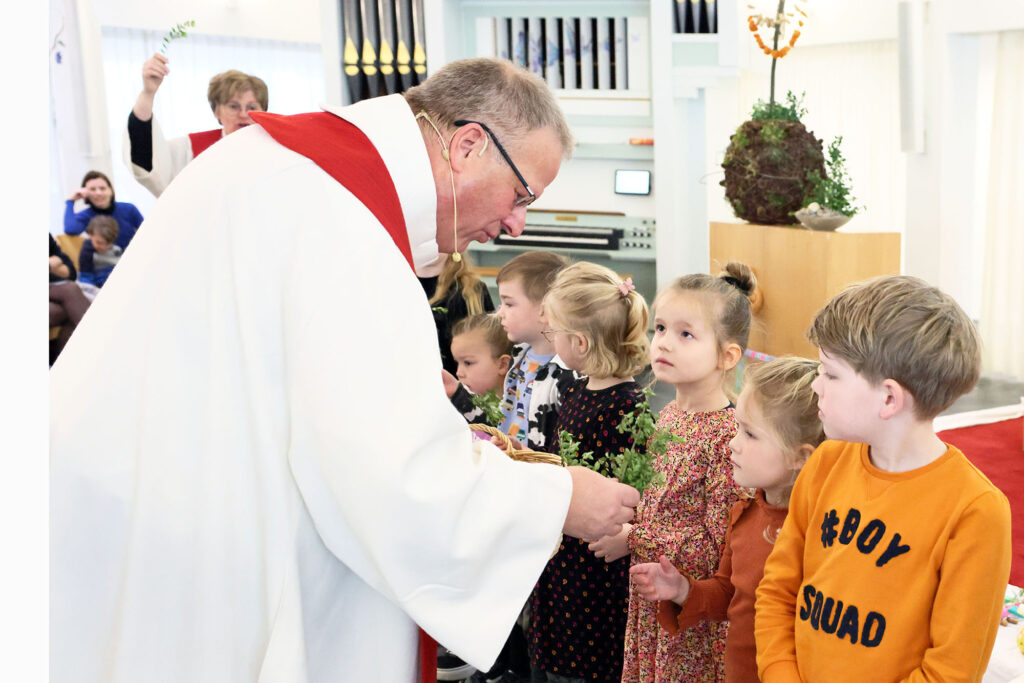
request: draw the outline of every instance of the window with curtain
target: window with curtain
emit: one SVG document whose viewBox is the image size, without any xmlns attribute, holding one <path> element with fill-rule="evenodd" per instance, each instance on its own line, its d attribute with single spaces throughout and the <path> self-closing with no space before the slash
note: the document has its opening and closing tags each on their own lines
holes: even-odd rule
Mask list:
<svg viewBox="0 0 1024 683">
<path fill-rule="evenodd" d="M 324 71 L 320 46 L 315 44 L 190 33 L 187 38 L 173 42 L 167 51 L 170 72 L 156 95 L 154 114 L 166 136 L 175 137 L 219 127 L 207 101 L 207 88 L 211 77 L 227 69 L 236 69 L 263 79 L 268 87 L 270 112 L 287 114 L 318 110 L 324 99 Z M 127 123 L 127 117 L 142 87 L 141 66 L 159 48 L 164 32 L 112 27 L 103 27 L 102 32 L 103 65 L 114 183 L 118 200 L 134 203 L 145 216 L 155 200 L 147 190 L 135 182 L 122 160 L 122 139 Z"/>
<path fill-rule="evenodd" d="M 983 369 L 986 373 L 1011 377 L 1024 382 L 1024 287 L 1021 283 L 1020 267 L 1024 257 L 1024 206 L 1019 197 L 1024 184 L 1024 132 L 1020 124 L 1024 101 L 1020 85 L 1024 80 L 1024 31 L 1002 32 L 998 37 L 994 94 L 992 113 L 985 225 L 981 316 L 979 327 L 983 341 Z"/>
</svg>

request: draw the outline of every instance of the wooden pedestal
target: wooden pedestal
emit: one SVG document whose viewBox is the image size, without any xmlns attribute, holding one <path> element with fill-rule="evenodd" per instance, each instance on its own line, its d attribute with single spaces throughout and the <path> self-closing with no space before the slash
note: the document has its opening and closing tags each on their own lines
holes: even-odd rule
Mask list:
<svg viewBox="0 0 1024 683">
<path fill-rule="evenodd" d="M 749 342 L 749 349 L 777 356 L 787 354 L 817 358 L 817 351 L 803 336 L 815 313 L 833 296 L 848 284 L 879 275 L 898 274 L 900 261 L 900 233 L 845 233 L 812 231 L 800 226 L 765 226 L 742 223 L 712 223 L 710 227 L 711 273 L 718 273 L 729 260 L 741 261 L 753 269 L 764 296 L 764 304 L 755 319 Z"/>
</svg>

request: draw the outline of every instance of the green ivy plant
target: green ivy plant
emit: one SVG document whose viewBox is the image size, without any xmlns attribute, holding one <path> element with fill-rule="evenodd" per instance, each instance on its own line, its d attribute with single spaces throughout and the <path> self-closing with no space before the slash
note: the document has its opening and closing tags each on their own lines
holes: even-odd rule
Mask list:
<svg viewBox="0 0 1024 683">
<path fill-rule="evenodd" d="M 803 102 L 806 93 L 802 93 L 798 98 L 792 91 L 788 91 L 786 104 L 779 102 L 758 100 L 753 107 L 750 120 L 772 120 L 801 121 L 807 112 Z"/>
<path fill-rule="evenodd" d="M 188 34 L 186 29 L 195 27 L 195 20 L 187 20 L 187 21 L 177 24 L 163 37 L 160 50 L 161 54 L 166 54 L 166 51 L 173 40 L 187 37 Z"/>
<path fill-rule="evenodd" d="M 501 398 L 493 389 L 483 394 L 472 395 L 471 400 L 473 405 L 481 409 L 484 415 L 484 422 L 489 425 L 496 428 L 500 425 L 503 419 L 503 414 L 501 408 Z"/>
<path fill-rule="evenodd" d="M 664 475 L 655 471 L 653 464 L 657 456 L 665 455 L 670 444 L 683 441 L 670 432 L 656 429 L 656 416 L 651 412 L 650 401 L 653 391 L 647 387 L 644 391 L 645 398 L 635 409 L 621 420 L 616 430 L 623 434 L 629 434 L 633 445 L 620 453 L 615 454 L 607 453 L 598 457 L 592 452 L 579 453 L 579 443 L 565 430 L 559 431 L 559 454 L 566 466 L 584 466 L 606 476 L 615 477 L 620 482 L 631 486 L 641 492 L 653 486 L 662 486 L 665 481 Z"/>
<path fill-rule="evenodd" d="M 843 136 L 838 136 L 829 144 L 826 162 L 827 171 L 824 177 L 815 169 L 808 171 L 807 178 L 813 188 L 810 195 L 805 201 L 805 206 L 811 203 L 816 203 L 822 208 L 847 216 L 853 216 L 864 207 L 854 205 L 855 199 L 851 192 L 851 182 L 845 167 L 845 159 L 840 148 Z"/>
</svg>

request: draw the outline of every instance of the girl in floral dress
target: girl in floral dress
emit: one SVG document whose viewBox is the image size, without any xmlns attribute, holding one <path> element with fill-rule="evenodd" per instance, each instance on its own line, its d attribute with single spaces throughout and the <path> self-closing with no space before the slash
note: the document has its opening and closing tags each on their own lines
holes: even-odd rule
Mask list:
<svg viewBox="0 0 1024 683">
<path fill-rule="evenodd" d="M 648 317 L 647 305 L 631 284 L 604 266 L 580 261 L 562 271 L 544 299 L 544 313 L 549 327 L 543 332 L 567 367 L 587 376 L 573 382 L 562 395 L 557 428 L 568 432 L 579 444 L 579 453 L 593 451 L 596 459 L 632 447 L 631 435 L 618 433 L 617 425 L 644 400 L 643 392 L 633 378 L 648 362 L 649 348 L 646 332 Z M 543 572 L 530 599 L 530 626 L 528 634 L 533 680 L 572 683 L 579 681 L 619 681 L 621 674 L 623 646 L 629 598 L 629 559 L 608 563 L 588 549 L 586 541 L 566 536 Z"/>
<path fill-rule="evenodd" d="M 730 510 L 740 492 L 732 477 L 729 442 L 736 433 L 733 405 L 725 389 L 728 376 L 740 360 L 748 340 L 751 316 L 749 302 L 756 281 L 748 267 L 731 262 L 721 277 L 699 274 L 683 276 L 659 294 L 654 305 L 654 335 L 649 356 L 656 379 L 676 386 L 676 398 L 660 412 L 657 427 L 682 438 L 655 462 L 655 468 L 665 476 L 665 485 L 645 490 L 633 521 L 618 536 L 601 539 L 611 556 L 628 548 L 632 564 L 658 562 L 661 555 L 667 556 L 677 569 L 698 580 L 714 575 L 723 549 Z M 631 585 L 622 682 L 712 682 L 724 680 L 724 649 L 727 624 L 706 622 L 672 635 L 659 627 L 655 603 L 644 600 L 635 587 Z"/>
</svg>

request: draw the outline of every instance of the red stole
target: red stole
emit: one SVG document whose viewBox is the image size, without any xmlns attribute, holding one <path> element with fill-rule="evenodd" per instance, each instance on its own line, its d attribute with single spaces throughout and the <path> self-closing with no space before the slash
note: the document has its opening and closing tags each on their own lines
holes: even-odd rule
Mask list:
<svg viewBox="0 0 1024 683">
<path fill-rule="evenodd" d="M 190 140 L 193 158 L 197 157 L 198 155 L 223 137 L 223 133 L 222 129 L 218 129 L 197 133 L 190 133 L 188 136 Z"/>
<path fill-rule="evenodd" d="M 388 169 L 373 144 L 363 132 L 350 122 L 327 112 L 306 113 L 287 116 L 254 111 L 250 116 L 271 135 L 276 142 L 310 159 L 348 190 L 364 205 L 385 228 L 412 269 L 413 261 L 405 222 L 398 195 Z M 419 651 L 421 682 L 435 683 L 437 670 L 437 643 L 420 628 Z"/>
<path fill-rule="evenodd" d="M 384 227 L 409 264 L 413 268 L 410 244 L 398 195 L 388 169 L 371 141 L 360 129 L 342 118 L 327 112 L 306 113 L 287 116 L 254 111 L 250 116 L 280 144 L 310 159 L 358 198 Z"/>
</svg>

